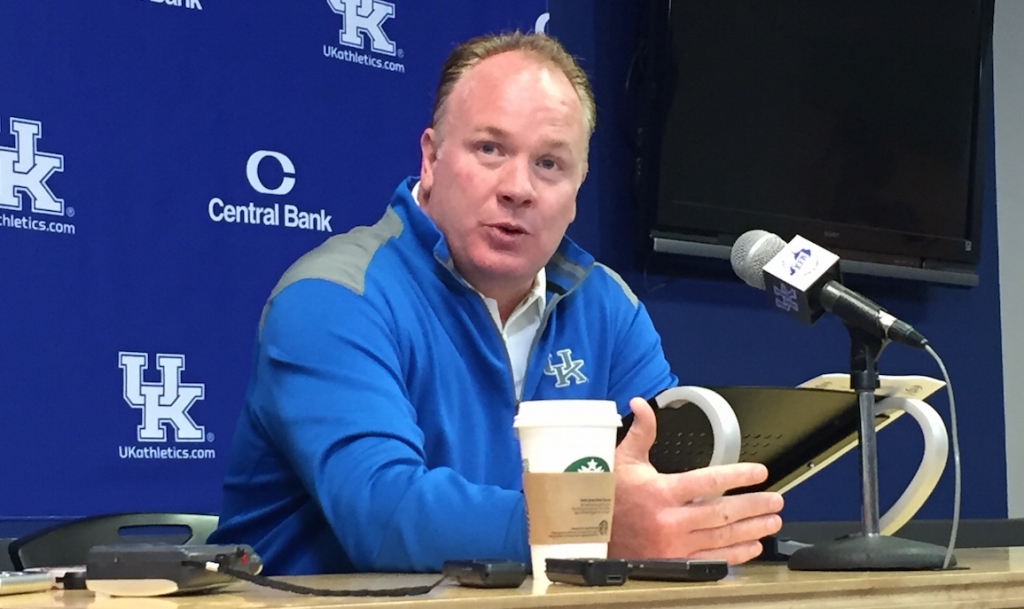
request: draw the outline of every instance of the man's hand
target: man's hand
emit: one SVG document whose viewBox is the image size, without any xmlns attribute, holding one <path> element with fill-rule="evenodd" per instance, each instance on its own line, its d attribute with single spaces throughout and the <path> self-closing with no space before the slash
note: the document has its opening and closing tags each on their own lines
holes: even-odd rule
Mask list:
<svg viewBox="0 0 1024 609">
<path fill-rule="evenodd" d="M 774 491 L 721 496 L 727 490 L 755 485 L 767 479 L 767 469 L 761 464 L 747 463 L 710 467 L 679 474 L 659 474 L 649 462 L 649 453 L 656 436 L 656 418 L 649 404 L 641 398 L 635 398 L 629 403 L 634 415 L 634 421 L 626 436 L 616 450 L 614 468 L 616 491 L 609 556 L 620 558 L 670 558 L 723 559 L 734 565 L 758 557 L 762 550 L 759 538 L 779 532 L 782 522 L 778 513 L 783 507 L 782 496 Z"/>
</svg>

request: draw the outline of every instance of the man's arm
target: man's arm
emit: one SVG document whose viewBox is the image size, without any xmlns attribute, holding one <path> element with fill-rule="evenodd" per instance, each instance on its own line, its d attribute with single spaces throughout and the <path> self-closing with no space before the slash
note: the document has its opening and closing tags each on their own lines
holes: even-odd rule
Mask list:
<svg viewBox="0 0 1024 609">
<path fill-rule="evenodd" d="M 411 571 L 438 570 L 445 558 L 492 557 L 525 560 L 528 555 L 522 494 L 496 487 L 472 484 L 450 468 L 426 468 L 423 437 L 407 392 L 396 329 L 363 298 L 341 286 L 320 280 L 303 280 L 287 288 L 272 302 L 262 334 L 258 378 L 270 400 L 257 405 L 258 414 L 308 491 L 315 499 L 355 567 L 369 571 Z"/>
<path fill-rule="evenodd" d="M 615 341 L 611 345 L 615 348 L 609 387 L 609 398 L 617 402 L 621 414 L 629 413 L 628 404 L 631 398 L 641 396 L 649 399 L 661 392 L 678 384 L 678 379 L 671 371 L 664 354 L 660 338 L 643 304 L 638 302 L 632 309 L 627 302 L 622 308 Z"/>
</svg>

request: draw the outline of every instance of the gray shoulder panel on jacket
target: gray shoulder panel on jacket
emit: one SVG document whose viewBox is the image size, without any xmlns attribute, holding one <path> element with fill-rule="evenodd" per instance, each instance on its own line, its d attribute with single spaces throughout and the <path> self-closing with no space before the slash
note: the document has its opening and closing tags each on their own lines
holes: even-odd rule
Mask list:
<svg viewBox="0 0 1024 609">
<path fill-rule="evenodd" d="M 639 299 L 618 273 L 605 265 L 600 263 L 595 263 L 596 266 L 599 267 L 611 278 L 619 285 L 623 292 L 634 308 L 638 308 Z"/>
<path fill-rule="evenodd" d="M 289 285 L 304 279 L 321 279 L 341 285 L 360 295 L 364 294 L 366 273 L 373 256 L 389 239 L 399 237 L 404 229 L 403 221 L 392 208 L 388 207 L 382 218 L 372 226 L 357 227 L 344 234 L 335 235 L 301 257 L 287 269 L 271 293 L 261 315 L 260 326 L 261 331 L 272 300 Z"/>
</svg>

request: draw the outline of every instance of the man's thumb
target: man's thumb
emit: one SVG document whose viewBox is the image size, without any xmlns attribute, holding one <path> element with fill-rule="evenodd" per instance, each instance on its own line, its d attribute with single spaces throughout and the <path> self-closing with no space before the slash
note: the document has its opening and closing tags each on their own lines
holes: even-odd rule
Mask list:
<svg viewBox="0 0 1024 609">
<path fill-rule="evenodd" d="M 617 461 L 621 458 L 625 458 L 646 463 L 649 459 L 649 452 L 656 438 L 657 426 L 654 412 L 649 404 L 643 398 L 633 398 L 630 402 L 630 407 L 634 415 L 634 420 L 625 437 L 617 448 Z"/>
</svg>

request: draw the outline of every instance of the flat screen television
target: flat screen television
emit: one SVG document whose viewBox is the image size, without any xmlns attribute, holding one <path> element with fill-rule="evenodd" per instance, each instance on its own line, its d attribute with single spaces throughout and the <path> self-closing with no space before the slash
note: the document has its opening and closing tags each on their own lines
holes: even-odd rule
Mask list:
<svg viewBox="0 0 1024 609">
<path fill-rule="evenodd" d="M 656 209 L 650 226 L 656 249 L 694 254 L 678 243 L 713 244 L 727 250 L 740 234 L 759 228 L 789 239 L 797 233 L 851 261 L 907 269 L 961 272 L 974 276 L 979 256 L 985 155 L 992 112 L 990 68 L 993 0 L 675 0 L 653 4 L 668 13 L 650 21 L 665 30 L 647 38 L 648 50 L 663 62 L 654 95 L 641 100 L 641 112 L 653 117 L 658 140 L 647 179 L 653 180 Z"/>
</svg>

